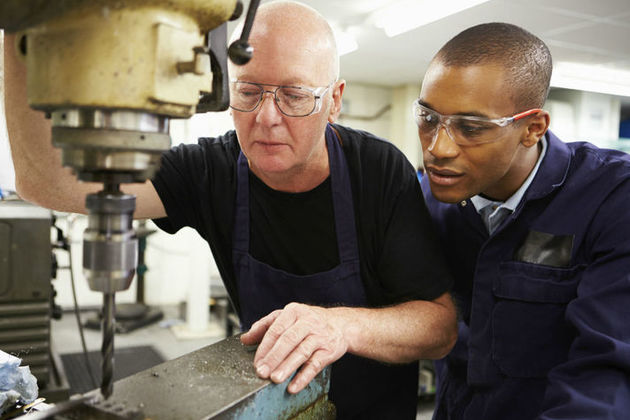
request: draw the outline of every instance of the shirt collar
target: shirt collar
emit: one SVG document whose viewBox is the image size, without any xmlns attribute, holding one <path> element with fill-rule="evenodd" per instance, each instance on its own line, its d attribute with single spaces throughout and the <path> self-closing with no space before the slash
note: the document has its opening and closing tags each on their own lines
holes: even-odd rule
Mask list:
<svg viewBox="0 0 630 420">
<path fill-rule="evenodd" d="M 512 212 L 514 211 L 522 199 L 525 193 L 532 182 L 539 168 L 547 150 L 547 141 L 544 135 L 540 140 L 542 145 L 542 149 L 535 166 L 520 188 L 504 202 L 490 200 L 479 195 L 475 195 L 470 199 L 475 208 L 478 213 L 484 208 L 490 205 L 493 205 L 497 207 L 493 213 L 502 208 L 504 208 Z"/>
</svg>

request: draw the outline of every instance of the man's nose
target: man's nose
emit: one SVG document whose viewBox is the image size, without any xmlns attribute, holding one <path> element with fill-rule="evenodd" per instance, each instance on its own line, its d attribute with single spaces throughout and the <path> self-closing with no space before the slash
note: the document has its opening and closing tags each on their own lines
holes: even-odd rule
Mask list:
<svg viewBox="0 0 630 420">
<path fill-rule="evenodd" d="M 437 128 L 431 143 L 426 150 L 437 158 L 451 158 L 456 156 L 459 152 L 459 147 L 451 137 L 447 130 L 447 128 L 444 124 L 440 124 Z"/>
<path fill-rule="evenodd" d="M 275 95 L 273 91 L 263 91 L 261 101 L 259 108 L 257 112 L 257 116 L 256 121 L 262 124 L 274 124 L 279 122 L 282 118 L 282 114 L 279 109 L 275 101 Z M 265 100 L 268 98 L 270 100 Z"/>
</svg>

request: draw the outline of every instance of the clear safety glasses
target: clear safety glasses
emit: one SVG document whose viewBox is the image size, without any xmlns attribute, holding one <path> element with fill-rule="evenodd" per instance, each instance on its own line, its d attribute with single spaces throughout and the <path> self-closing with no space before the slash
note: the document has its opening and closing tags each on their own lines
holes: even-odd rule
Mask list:
<svg viewBox="0 0 630 420">
<path fill-rule="evenodd" d="M 421 104 L 419 100 L 413 102 L 413 115 L 418 126 L 420 139 L 425 141 L 434 142 L 439 131 L 440 127 L 444 127 L 450 138 L 458 145 L 470 146 L 493 142 L 499 140 L 503 137 L 504 132 L 503 128 L 514 122 L 535 114 L 543 110 L 540 109 L 531 109 L 512 116 L 494 119 L 482 117 L 459 115 L 443 115 Z"/>
<path fill-rule="evenodd" d="M 319 87 L 315 88 L 300 86 L 290 86 L 263 84 L 233 80 L 230 83 L 230 107 L 238 111 L 245 112 L 251 112 L 255 110 L 262 101 L 265 93 L 269 93 L 273 95 L 274 101 L 282 113 L 290 117 L 301 117 L 310 115 L 321 111 L 321 99 L 332 86 L 334 82 L 325 87 Z M 272 90 L 266 90 L 264 86 L 271 86 L 276 88 Z"/>
</svg>

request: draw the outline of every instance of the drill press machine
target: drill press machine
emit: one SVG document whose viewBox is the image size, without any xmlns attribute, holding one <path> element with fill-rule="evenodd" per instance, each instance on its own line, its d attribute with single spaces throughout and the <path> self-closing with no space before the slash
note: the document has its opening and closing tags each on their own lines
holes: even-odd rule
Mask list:
<svg viewBox="0 0 630 420">
<path fill-rule="evenodd" d="M 135 273 L 138 241 L 132 226 L 135 197 L 121 192 L 120 184 L 146 181 L 156 172 L 162 152 L 170 147 L 169 118 L 189 118 L 196 112 L 225 110 L 229 102 L 227 84 L 227 20 L 238 18 L 244 8 L 239 0 L 67 0 L 61 1 L 33 0 L 3 0 L 0 4 L 0 27 L 9 33 L 16 33 L 17 50 L 27 67 L 28 102 L 31 107 L 45 112 L 52 119 L 52 142 L 61 149 L 63 165 L 71 167 L 80 180 L 103 183 L 103 190 L 87 196 L 88 225 L 84 237 L 84 272 L 92 289 L 103 293 L 102 395 L 107 399 L 113 392 L 113 361 L 115 293 L 128 288 Z M 238 64 L 246 63 L 253 52 L 246 42 L 259 1 L 251 1 L 242 35 L 230 48 L 230 57 Z"/>
</svg>

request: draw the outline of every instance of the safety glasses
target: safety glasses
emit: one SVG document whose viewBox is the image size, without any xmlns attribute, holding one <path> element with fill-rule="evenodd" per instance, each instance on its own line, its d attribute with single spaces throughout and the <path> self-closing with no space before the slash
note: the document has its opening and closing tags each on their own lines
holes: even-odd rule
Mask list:
<svg viewBox="0 0 630 420">
<path fill-rule="evenodd" d="M 512 123 L 540 112 L 542 109 L 531 109 L 512 116 L 494 119 L 473 116 L 459 115 L 443 115 L 421 104 L 419 99 L 413 102 L 413 114 L 419 129 L 420 138 L 425 141 L 434 142 L 439 131 L 440 127 L 444 127 L 447 133 L 452 140 L 459 145 L 470 146 L 493 142 L 501 139 L 505 133 L 504 128 Z"/>
</svg>

